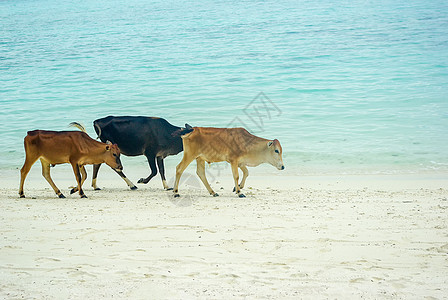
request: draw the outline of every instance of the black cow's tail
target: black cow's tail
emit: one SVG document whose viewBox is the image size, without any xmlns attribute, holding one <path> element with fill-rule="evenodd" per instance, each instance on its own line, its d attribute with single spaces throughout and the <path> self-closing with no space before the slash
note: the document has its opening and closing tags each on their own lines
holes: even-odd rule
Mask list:
<svg viewBox="0 0 448 300">
<path fill-rule="evenodd" d="M 173 137 L 177 137 L 185 135 L 195 130 L 194 129 L 194 128 L 188 124 L 185 124 L 185 128 L 181 128 L 173 132 L 172 135 Z"/>
<path fill-rule="evenodd" d="M 77 128 L 85 133 L 87 133 L 85 127 L 81 124 L 77 122 L 72 122 L 68 125 L 71 127 L 73 127 Z"/>
<path fill-rule="evenodd" d="M 102 132 L 101 133 L 101 128 L 97 122 L 98 121 L 94 121 L 93 126 L 94 124 L 94 129 L 97 134 L 97 138 L 98 140 L 101 136 Z"/>
</svg>

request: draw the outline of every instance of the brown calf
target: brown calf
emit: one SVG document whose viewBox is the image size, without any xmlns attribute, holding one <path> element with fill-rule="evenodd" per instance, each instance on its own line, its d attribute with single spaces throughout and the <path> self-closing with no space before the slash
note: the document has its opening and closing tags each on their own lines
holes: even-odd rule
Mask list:
<svg viewBox="0 0 448 300">
<path fill-rule="evenodd" d="M 269 140 L 257 137 L 251 134 L 245 128 L 222 128 L 194 127 L 194 131 L 183 136 L 182 135 L 184 151 L 183 159 L 176 168 L 176 178 L 174 186 L 174 196 L 179 198 L 178 187 L 181 175 L 189 164 L 196 158 L 197 164 L 197 174 L 211 195 L 218 196 L 211 188 L 205 176 L 205 162 L 211 163 L 216 162 L 226 161 L 230 163 L 235 183 L 235 191 L 239 197 L 246 197 L 241 191 L 248 176 L 247 166 L 252 167 L 256 166 L 262 163 L 268 163 L 281 170 L 285 169 L 282 159 L 282 148 L 278 140 Z M 238 184 L 239 177 L 238 168 L 242 169 L 243 177 L 240 184 Z"/>
<path fill-rule="evenodd" d="M 71 163 L 77 182 L 77 189 L 82 198 L 87 198 L 82 189 L 82 185 L 86 177 L 84 165 L 106 163 L 113 169 L 122 170 L 122 165 L 120 159 L 120 151 L 116 145 L 111 145 L 99 142 L 89 137 L 86 133 L 77 131 L 50 131 L 36 130 L 29 131 L 24 140 L 24 144 L 26 155 L 25 162 L 21 170 L 21 178 L 19 192 L 21 198 L 25 197 L 23 189 L 25 179 L 30 170 L 32 165 L 40 158 L 42 166 L 42 174 L 60 198 L 66 198 L 53 182 L 50 176 L 50 165 L 54 165 L 66 163 Z M 82 178 L 80 173 L 82 171 Z"/>
</svg>

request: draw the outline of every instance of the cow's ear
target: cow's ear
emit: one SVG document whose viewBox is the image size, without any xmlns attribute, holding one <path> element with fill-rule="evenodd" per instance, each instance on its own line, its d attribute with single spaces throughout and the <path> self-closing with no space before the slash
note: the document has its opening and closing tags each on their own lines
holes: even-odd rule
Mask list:
<svg viewBox="0 0 448 300">
<path fill-rule="evenodd" d="M 110 145 L 106 145 L 106 151 L 109 151 L 110 149 Z"/>
<path fill-rule="evenodd" d="M 273 141 L 269 141 L 267 144 L 268 147 L 271 147 L 273 145 Z"/>
</svg>

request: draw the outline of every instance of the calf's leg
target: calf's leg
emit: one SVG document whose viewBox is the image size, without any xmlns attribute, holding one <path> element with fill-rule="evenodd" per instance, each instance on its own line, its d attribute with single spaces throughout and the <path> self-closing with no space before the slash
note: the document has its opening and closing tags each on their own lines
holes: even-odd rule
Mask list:
<svg viewBox="0 0 448 300">
<path fill-rule="evenodd" d="M 174 197 L 179 197 L 178 188 L 179 182 L 182 174 L 190 163 L 194 160 L 194 157 L 189 155 L 184 151 L 184 155 L 183 158 L 176 168 L 176 177 L 174 187 L 173 189 Z"/>
<path fill-rule="evenodd" d="M 21 178 L 20 182 L 19 191 L 20 198 L 25 198 L 24 191 L 23 189 L 25 180 L 33 164 L 37 161 L 38 157 L 27 153 L 26 156 L 26 158 L 23 166 L 21 169 Z"/>
<path fill-rule="evenodd" d="M 199 177 L 208 191 L 209 191 L 210 195 L 213 195 L 214 197 L 219 196 L 216 192 L 213 191 L 207 180 L 205 173 L 205 162 L 204 160 L 200 158 L 196 158 L 197 164 L 197 170 L 196 172 Z"/>
<path fill-rule="evenodd" d="M 240 188 L 242 189 L 245 185 L 246 180 L 249 174 L 248 170 L 246 166 L 240 166 L 240 170 L 241 169 L 243 173 L 243 177 L 240 184 L 239 185 Z"/>
<path fill-rule="evenodd" d="M 73 163 L 71 163 L 73 171 L 75 175 L 76 181 L 77 181 L 79 194 L 81 197 L 82 198 L 87 198 L 87 197 L 84 193 L 82 189 L 82 178 L 80 172 L 80 166 L 76 163 L 71 162 Z"/>
<path fill-rule="evenodd" d="M 81 186 L 82 186 L 87 178 L 87 173 L 85 167 L 86 166 L 82 166 L 80 167 L 81 179 Z M 77 190 L 78 192 L 78 187 L 74 187 L 70 192 L 70 194 L 72 194 L 76 192 Z"/>
<path fill-rule="evenodd" d="M 246 166 L 243 165 L 238 167 L 242 170 L 243 174 L 243 177 L 240 184 L 239 185 L 239 186 L 241 190 L 244 186 L 247 178 L 249 174 L 248 170 Z M 237 191 L 236 190 L 234 187 L 233 192 Z"/>
<path fill-rule="evenodd" d="M 241 197 L 245 197 L 245 195 L 241 193 L 241 191 L 238 183 L 239 179 L 238 168 L 238 164 L 235 162 L 231 162 L 231 167 L 234 179 L 235 186 L 235 190 L 238 196 Z"/>
<path fill-rule="evenodd" d="M 42 158 L 39 160 L 41 161 L 42 169 L 42 174 L 43 176 L 47 181 L 53 189 L 60 199 L 61 198 L 65 198 L 65 197 L 57 187 L 53 181 L 50 174 L 50 163 Z"/>
</svg>

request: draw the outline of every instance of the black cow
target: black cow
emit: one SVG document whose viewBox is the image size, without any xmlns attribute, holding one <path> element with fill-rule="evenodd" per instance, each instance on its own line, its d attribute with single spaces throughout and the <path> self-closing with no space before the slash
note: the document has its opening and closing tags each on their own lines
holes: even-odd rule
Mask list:
<svg viewBox="0 0 448 300">
<path fill-rule="evenodd" d="M 146 178 L 141 178 L 137 183 L 148 183 L 157 173 L 158 168 L 162 179 L 163 187 L 168 190 L 168 186 L 166 182 L 163 159 L 170 155 L 175 155 L 184 150 L 181 135 L 193 131 L 192 127 L 185 123 L 186 128 L 174 126 L 164 119 L 153 117 L 131 116 L 121 116 L 117 117 L 109 116 L 94 121 L 94 128 L 100 140 L 104 142 L 108 141 L 119 146 L 121 154 L 128 156 L 135 156 L 146 155 L 152 173 Z M 93 168 L 93 173 L 92 186 L 95 190 L 99 190 L 96 184 L 97 174 L 101 164 L 96 164 Z M 132 190 L 138 188 L 120 171 L 116 171 L 125 181 Z"/>
</svg>

